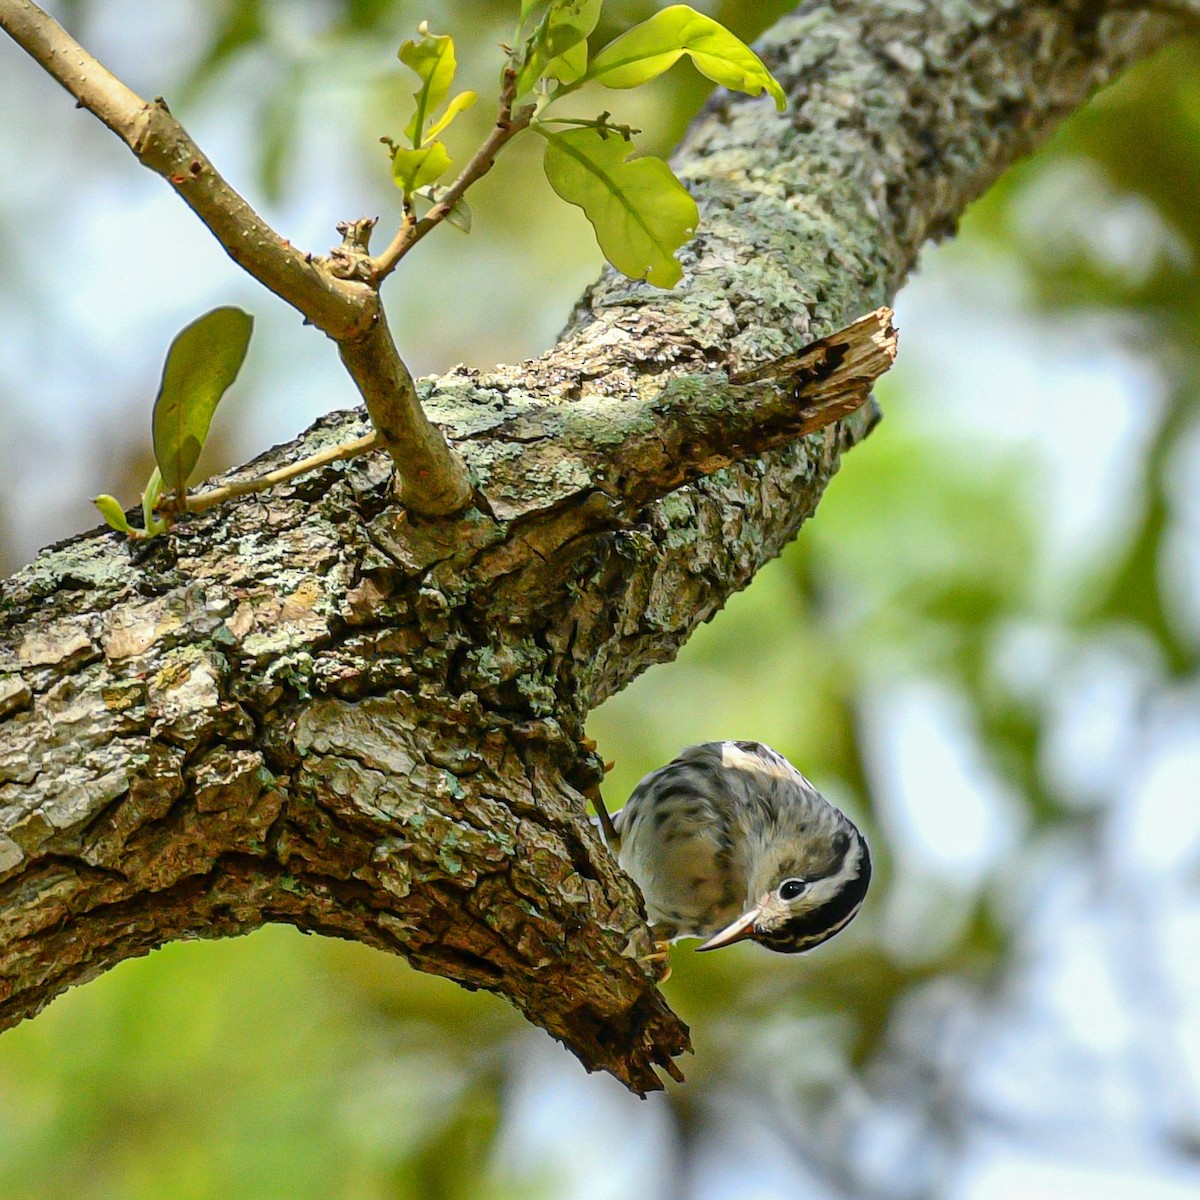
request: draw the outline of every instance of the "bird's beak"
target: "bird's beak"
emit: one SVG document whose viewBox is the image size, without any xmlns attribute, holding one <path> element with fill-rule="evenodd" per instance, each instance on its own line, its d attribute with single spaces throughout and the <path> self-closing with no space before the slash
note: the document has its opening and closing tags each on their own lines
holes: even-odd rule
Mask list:
<svg viewBox="0 0 1200 1200">
<path fill-rule="evenodd" d="M 706 951 L 723 947 L 752 936 L 756 923 L 762 915 L 762 906 L 756 906 L 743 914 L 725 928 L 715 934 L 696 949 Z"/>
</svg>

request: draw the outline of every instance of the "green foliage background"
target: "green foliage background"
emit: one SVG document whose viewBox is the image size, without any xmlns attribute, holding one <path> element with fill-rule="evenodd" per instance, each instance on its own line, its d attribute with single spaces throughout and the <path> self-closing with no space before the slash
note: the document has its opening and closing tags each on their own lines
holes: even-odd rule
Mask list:
<svg viewBox="0 0 1200 1200">
<path fill-rule="evenodd" d="M 236 942 L 173 946 L 58 999 L 44 1015 L 0 1037 L 0 1193 L 7 1197 L 353 1200 L 412 1196 L 611 1195 L 621 1180 L 650 1196 L 702 1196 L 722 1170 L 738 1170 L 728 1195 L 962 1196 L 998 1128 L 1008 1157 L 1094 1164 L 1124 1145 L 1123 1170 L 1200 1187 L 1199 1018 L 1164 964 L 1195 953 L 1200 838 L 1162 836 L 1176 857 L 1168 875 L 1137 874 L 1125 854 L 1129 801 L 1164 725 L 1199 731 L 1200 352 L 1200 40 L 1182 43 L 1112 87 L 970 211 L 957 241 L 927 254 L 909 311 L 901 297 L 901 364 L 878 391 L 887 419 L 848 460 L 801 539 L 693 639 L 677 663 L 654 670 L 595 715 L 591 731 L 616 766 L 605 788 L 611 804 L 685 744 L 710 737 L 760 738 L 778 747 L 866 825 L 880 869 L 865 912 L 847 933 L 800 961 L 742 947 L 703 957 L 678 948 L 668 996 L 694 1028 L 688 1086 L 641 1105 L 579 1067 L 495 999 L 466 993 L 364 949 L 270 929 Z M 180 76 L 159 79 L 144 60 L 133 86 L 227 121 L 257 123 L 257 160 L 239 183 L 269 209 L 315 185 L 291 171 L 330 86 L 353 93 L 362 127 L 350 129 L 380 190 L 363 201 L 388 212 L 386 159 L 371 139 L 402 128 L 409 78 L 386 62 L 421 17 L 458 38 L 462 83 L 484 93 L 459 126 L 485 129 L 495 44 L 511 22 L 510 4 L 330 2 L 287 38 L 277 5 L 243 1 L 198 7 L 209 23 Z M 423 248 L 420 284 L 390 283 L 403 337 L 427 369 L 537 351 L 593 269 L 577 227 L 516 153 L 487 180 L 469 241 L 446 229 Z M 1097 345 L 1136 364 L 1132 422 L 1097 504 L 1119 493 L 1112 518 L 1082 551 L 1055 540 L 1058 454 L 1014 435 L 1002 412 L 977 413 L 978 377 L 1016 349 L 1063 343 L 1081 356 Z M 1029 978 L 1030 963 L 1061 955 L 1062 881 L 1101 901 L 1096 920 L 1127 937 L 1111 955 L 1136 1027 L 1120 1045 L 1084 1045 Z M 975 868 L 924 851 L 908 819 L 927 800 L 920 787 L 899 802 L 889 770 L 904 732 L 887 715 L 914 692 L 937 697 L 943 738 L 968 764 L 961 779 L 930 758 L 927 798 L 956 847 L 954 786 L 975 784 L 991 823 Z M 683 68 L 614 112 L 646 129 L 646 148 L 665 153 L 705 93 L 705 82 Z M 1112 1110 L 1092 1111 L 1066 1068 L 1029 1073 L 1025 1095 L 993 1085 L 1008 1039 L 1024 1039 L 1124 1091 Z M 456 325 L 456 297 L 478 258 L 509 270 L 514 302 Z M 750 39 L 788 4 L 724 2 L 708 11 Z M 947 352 L 935 320 L 953 307 L 978 313 L 979 337 Z M 564 1162 L 562 1122 L 547 1121 L 536 1095 L 568 1096 L 577 1161 Z M 57 8 L 77 28 L 115 19 L 121 6 L 78 0 Z M 656 6 L 610 0 L 599 36 L 603 41 Z M 1086 443 L 1110 409 L 1076 404 L 1064 441 Z M 97 457 L 108 472 L 137 439 L 116 416 Z M 255 97 L 230 85 L 247 61 L 274 63 Z M 0 372 L 6 418 L 37 379 Z M 69 171 L 70 187 L 86 192 L 98 131 Z M 94 522 L 67 509 L 42 540 Z M 1089 746 L 1113 771 L 1094 779 L 1078 764 Z M 255 450 L 226 431 L 227 456 Z M 27 67 L 10 54 L 2 75 Z"/>
</svg>

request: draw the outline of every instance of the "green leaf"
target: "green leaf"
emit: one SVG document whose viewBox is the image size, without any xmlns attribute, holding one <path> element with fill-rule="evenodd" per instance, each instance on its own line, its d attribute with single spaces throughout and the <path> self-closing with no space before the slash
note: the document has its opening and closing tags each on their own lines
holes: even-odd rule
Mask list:
<svg viewBox="0 0 1200 1200">
<path fill-rule="evenodd" d="M 153 450 L 164 484 L 181 497 L 206 440 L 216 406 L 237 375 L 244 360 L 253 327 L 253 317 L 236 307 L 217 307 L 179 332 L 169 349 L 153 413 Z"/>
<path fill-rule="evenodd" d="M 464 198 L 460 197 L 449 210 L 444 219 L 448 224 L 464 233 L 470 233 L 473 219 L 472 211 Z M 414 194 L 434 205 L 438 204 L 445 190 L 434 185 L 420 188 Z"/>
<path fill-rule="evenodd" d="M 451 208 L 445 218 L 446 222 L 453 227 L 466 234 L 471 233 L 472 223 L 472 211 L 465 199 L 460 198 Z"/>
<path fill-rule="evenodd" d="M 586 67 L 587 57 L 586 41 L 598 22 L 604 0 L 552 0 L 544 6 L 523 5 L 517 42 L 529 37 L 517 81 L 518 95 L 530 92 L 537 79 L 544 75 L 571 80 L 577 78 Z M 523 33 L 532 26 L 532 33 Z"/>
<path fill-rule="evenodd" d="M 628 161 L 633 145 L 614 133 L 603 135 L 592 127 L 553 133 L 541 126 L 534 126 L 548 141 L 543 165 L 550 184 L 563 200 L 582 208 L 595 230 L 601 250 L 610 263 L 626 275 L 664 288 L 673 286 L 683 275 L 673 253 L 693 235 L 699 220 L 695 202 L 664 161 L 649 156 Z"/>
<path fill-rule="evenodd" d="M 588 60 L 587 42 L 585 40 L 548 62 L 543 72 L 546 77 L 556 79 L 563 83 L 570 83 L 580 78 L 586 72 Z"/>
<path fill-rule="evenodd" d="M 442 176 L 451 167 L 451 160 L 443 142 L 435 141 L 418 149 L 397 149 L 393 157 L 392 171 L 394 181 L 406 196 L 411 196 L 416 190 L 433 182 Z"/>
<path fill-rule="evenodd" d="M 586 73 L 571 85 L 572 89 L 587 81 L 596 81 L 612 88 L 631 88 L 646 82 L 667 70 L 684 54 L 689 55 L 700 72 L 713 81 L 730 89 L 756 96 L 765 89 L 773 98 L 780 112 L 786 107 L 786 98 L 780 85 L 753 51 L 719 23 L 685 5 L 672 5 L 618 37 L 597 53 Z"/>
<path fill-rule="evenodd" d="M 430 115 L 446 99 L 456 70 L 456 60 L 452 38 L 448 35 L 437 36 L 429 33 L 427 21 L 417 26 L 421 41 L 408 40 L 398 50 L 398 58 L 418 75 L 422 84 L 414 94 L 417 109 L 404 132 L 414 149 L 421 147 L 425 142 L 424 126 Z"/>
<path fill-rule="evenodd" d="M 135 531 L 128 521 L 121 505 L 112 495 L 102 494 L 93 498 L 93 502 L 106 522 L 112 529 L 127 535 L 132 535 Z"/>
<path fill-rule="evenodd" d="M 155 509 L 163 491 L 163 479 L 160 469 L 156 466 L 149 477 L 147 484 L 142 493 L 142 510 L 145 529 L 143 533 L 144 537 L 151 537 L 158 533 L 165 532 L 167 525 L 165 521 L 155 516 Z"/>
<path fill-rule="evenodd" d="M 422 141 L 422 145 L 428 144 L 451 123 L 459 113 L 471 107 L 477 101 L 477 94 L 473 91 L 468 90 L 460 93 L 451 100 L 441 118 L 434 123 L 426 132 Z"/>
<path fill-rule="evenodd" d="M 544 47 L 548 58 L 559 57 L 585 41 L 595 28 L 601 14 L 603 0 L 556 0 L 550 7 L 547 17 Z"/>
</svg>

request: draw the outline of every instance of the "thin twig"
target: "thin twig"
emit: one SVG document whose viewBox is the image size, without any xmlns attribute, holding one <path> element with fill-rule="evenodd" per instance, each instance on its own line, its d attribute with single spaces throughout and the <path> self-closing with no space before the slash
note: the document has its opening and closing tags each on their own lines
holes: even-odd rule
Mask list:
<svg viewBox="0 0 1200 1200">
<path fill-rule="evenodd" d="M 639 128 L 633 127 L 629 124 L 613 123 L 608 120 L 611 114 L 605 110 L 599 117 L 590 119 L 551 117 L 539 118 L 539 126 L 566 125 L 594 129 L 604 138 L 609 133 L 615 133 L 627 141 L 644 132 Z"/>
<path fill-rule="evenodd" d="M 380 446 L 381 440 L 378 432 L 373 431 L 359 439 L 333 447 L 260 476 L 245 480 L 232 482 L 206 491 L 186 496 L 186 512 L 200 512 L 232 498 L 262 491 L 300 475 L 332 463 L 360 456 Z"/>
<path fill-rule="evenodd" d="M 586 794 L 592 804 L 607 846 L 615 853 L 620 844 L 621 839 L 616 830 L 602 795 L 598 787 Z"/>
<path fill-rule="evenodd" d="M 126 143 L 142 164 L 164 178 L 207 226 L 233 260 L 265 286 L 299 310 L 307 320 L 334 338 L 353 336 L 370 325 L 372 308 L 370 292 L 338 280 L 276 233 L 224 179 L 159 98 L 150 104 L 107 70 L 42 9 L 27 0 L 0 0 L 0 27 L 77 100 Z"/>
<path fill-rule="evenodd" d="M 514 137 L 528 127 L 536 107 L 531 104 L 513 112 L 512 107 L 515 98 L 516 72 L 510 68 L 504 73 L 498 118 L 488 136 L 457 178 L 442 197 L 423 218 L 413 221 L 406 217 L 388 247 L 372 260 L 372 278 L 376 286 L 393 271 L 403 257 L 421 240 L 448 216 L 470 187 L 490 171 L 501 149 Z"/>
</svg>

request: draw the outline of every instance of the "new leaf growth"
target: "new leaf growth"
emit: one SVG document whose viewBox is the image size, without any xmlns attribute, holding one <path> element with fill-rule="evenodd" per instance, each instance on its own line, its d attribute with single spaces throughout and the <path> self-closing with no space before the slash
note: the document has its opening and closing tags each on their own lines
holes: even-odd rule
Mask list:
<svg viewBox="0 0 1200 1200">
<path fill-rule="evenodd" d="M 470 107 L 478 97 L 474 91 L 462 91 L 450 101 L 441 117 L 429 124 L 433 113 L 442 105 L 449 93 L 457 66 L 453 42 L 451 36 L 430 34 L 427 23 L 418 26 L 419 40 L 407 40 L 398 51 L 398 59 L 417 74 L 420 84 L 414 95 L 415 111 L 403 133 L 411 146 L 394 148 L 392 160 L 393 179 L 409 203 L 414 192 L 435 182 L 451 167 L 452 161 L 443 142 L 437 139 L 458 114 Z"/>
<path fill-rule="evenodd" d="M 93 501 L 110 527 L 133 538 L 147 538 L 166 531 L 168 523 L 154 514 L 164 488 L 172 490 L 175 509 L 186 509 L 187 485 L 205 444 L 217 405 L 237 376 L 246 355 L 253 327 L 253 318 L 239 308 L 217 307 L 184 328 L 174 339 L 168 351 L 152 418 L 152 435 L 156 466 L 142 494 L 144 528 L 131 527 L 118 501 L 108 494 L 95 497 Z"/>
<path fill-rule="evenodd" d="M 631 129 L 610 123 L 607 112 L 590 120 L 544 116 L 551 105 L 589 83 L 625 90 L 654 79 L 685 55 L 710 80 L 753 96 L 768 92 L 781 111 L 787 102 L 780 85 L 750 48 L 716 21 L 686 5 L 672 5 L 614 39 L 589 60 L 588 41 L 600 18 L 603 0 L 522 0 L 513 49 L 503 76 L 498 130 L 506 131 L 500 139 L 484 146 L 451 190 L 455 205 L 461 206 L 461 193 L 488 169 L 503 143 L 528 127 L 545 137 L 544 171 L 558 196 L 583 210 L 593 227 L 602 253 L 613 266 L 631 278 L 668 288 L 683 277 L 675 252 L 695 234 L 699 217 L 695 202 L 662 159 L 635 155 Z M 456 66 L 452 38 L 431 36 L 423 23 L 420 41 L 405 42 L 398 55 L 421 78 L 414 114 L 404 132 L 412 148 L 393 148 L 393 177 L 403 192 L 409 221 L 413 194 L 433 195 L 432 186 L 451 166 L 448 151 L 435 138 L 476 96 L 466 91 L 448 103 L 445 114 L 427 130 L 426 120 L 448 95 Z M 419 224 L 430 225 L 461 211 L 446 201 Z M 415 240 L 401 238 L 401 254 Z M 527 101 L 515 116 L 514 101 Z"/>
</svg>

